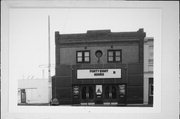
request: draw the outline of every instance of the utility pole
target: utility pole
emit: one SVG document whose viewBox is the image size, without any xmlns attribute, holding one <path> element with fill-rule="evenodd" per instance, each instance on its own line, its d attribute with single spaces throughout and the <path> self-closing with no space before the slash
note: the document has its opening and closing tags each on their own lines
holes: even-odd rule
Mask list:
<svg viewBox="0 0 180 119">
<path fill-rule="evenodd" d="M 52 87 L 51 82 L 51 62 L 50 55 L 51 57 L 50 52 L 50 17 L 48 14 L 48 80 L 49 94 L 49 101 L 50 101 L 52 96 L 51 92 L 52 88 L 51 90 Z"/>
</svg>

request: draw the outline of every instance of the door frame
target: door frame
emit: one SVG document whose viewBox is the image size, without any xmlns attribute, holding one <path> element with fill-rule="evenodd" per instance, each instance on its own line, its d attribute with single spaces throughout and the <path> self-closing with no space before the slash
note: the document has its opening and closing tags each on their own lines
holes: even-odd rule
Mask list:
<svg viewBox="0 0 180 119">
<path fill-rule="evenodd" d="M 103 86 L 103 102 L 111 102 L 109 103 L 114 102 L 118 102 L 119 98 L 118 88 L 119 90 L 118 85 L 119 84 L 106 84 L 104 85 Z M 116 89 L 115 91 L 116 95 L 116 98 L 114 99 L 113 100 L 112 95 L 113 97 L 112 90 L 113 85 Z M 109 91 L 108 97 L 110 98 L 106 98 L 106 89 L 108 86 L 109 90 L 108 93 Z"/>
<path fill-rule="evenodd" d="M 80 102 L 83 103 L 95 102 L 95 85 L 87 84 L 82 84 L 84 85 L 80 85 Z M 86 98 L 87 99 L 83 99 L 82 97 L 82 93 L 83 91 L 82 90 L 85 86 L 86 88 L 86 96 L 85 94 Z M 91 100 L 89 97 L 90 96 L 89 92 L 91 86 L 93 90 L 92 91 L 92 96 L 93 96 Z"/>
</svg>

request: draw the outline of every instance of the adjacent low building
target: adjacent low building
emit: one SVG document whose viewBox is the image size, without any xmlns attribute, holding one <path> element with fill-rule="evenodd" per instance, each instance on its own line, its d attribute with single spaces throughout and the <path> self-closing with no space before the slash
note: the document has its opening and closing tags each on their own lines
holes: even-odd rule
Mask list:
<svg viewBox="0 0 180 119">
<path fill-rule="evenodd" d="M 153 96 L 154 94 L 153 95 L 154 85 L 153 71 L 154 57 L 154 39 L 151 37 L 146 37 L 144 40 L 144 104 L 153 104 Z"/>
<path fill-rule="evenodd" d="M 49 104 L 50 100 L 49 99 L 49 88 L 48 79 L 22 79 L 18 80 L 18 104 Z"/>
</svg>

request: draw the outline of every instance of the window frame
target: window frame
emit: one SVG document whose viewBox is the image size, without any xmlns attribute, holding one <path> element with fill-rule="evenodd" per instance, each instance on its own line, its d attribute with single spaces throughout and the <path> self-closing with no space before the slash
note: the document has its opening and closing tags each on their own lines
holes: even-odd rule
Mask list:
<svg viewBox="0 0 180 119">
<path fill-rule="evenodd" d="M 107 50 L 107 62 L 110 63 L 117 63 L 115 62 L 119 63 L 122 63 L 122 49 L 112 49 L 114 50 L 111 49 L 109 50 Z M 120 51 L 120 56 L 117 57 L 120 57 L 120 61 L 116 61 L 116 51 Z M 109 56 L 109 52 L 113 51 L 111 52 L 113 52 L 113 56 Z M 113 57 L 113 61 L 109 61 L 109 57 Z"/>
<path fill-rule="evenodd" d="M 91 60 L 90 54 L 90 50 L 78 50 L 80 51 L 76 51 L 76 63 L 90 63 L 90 58 Z M 78 52 L 81 52 L 82 54 L 82 61 L 80 62 L 78 62 Z M 88 57 L 88 56 L 85 56 L 85 52 L 89 52 L 89 56 L 89 61 L 85 61 L 85 57 Z"/>
</svg>

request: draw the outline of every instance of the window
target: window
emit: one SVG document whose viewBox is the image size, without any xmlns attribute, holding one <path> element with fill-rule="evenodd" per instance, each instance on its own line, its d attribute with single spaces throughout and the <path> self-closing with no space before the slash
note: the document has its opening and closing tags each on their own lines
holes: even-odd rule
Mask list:
<svg viewBox="0 0 180 119">
<path fill-rule="evenodd" d="M 73 94 L 75 95 L 79 95 L 79 87 L 78 86 L 74 86 L 73 89 Z"/>
<path fill-rule="evenodd" d="M 121 50 L 108 50 L 108 62 L 121 62 L 122 61 L 121 56 Z"/>
<path fill-rule="evenodd" d="M 154 92 L 154 91 L 153 78 L 149 78 L 149 96 L 153 96 Z"/>
<path fill-rule="evenodd" d="M 150 93 L 150 96 L 153 96 L 154 88 L 153 84 L 150 84 L 150 91 L 149 89 Z"/>
<path fill-rule="evenodd" d="M 148 59 L 149 65 L 153 65 L 153 59 L 149 59 L 149 61 Z"/>
<path fill-rule="evenodd" d="M 101 57 L 103 53 L 102 52 L 101 50 L 97 50 L 95 53 L 96 57 L 99 58 Z"/>
<path fill-rule="evenodd" d="M 89 63 L 90 61 L 90 51 L 77 51 L 77 57 L 76 55 L 77 61 L 77 63 Z"/>
<path fill-rule="evenodd" d="M 125 95 L 125 86 L 126 85 L 122 84 L 120 86 L 119 84 L 119 89 L 120 95 Z"/>
</svg>

